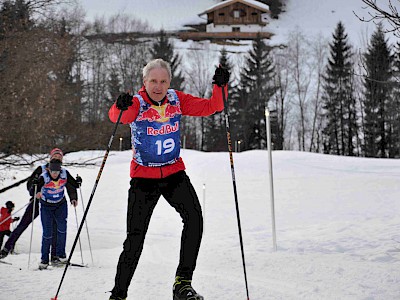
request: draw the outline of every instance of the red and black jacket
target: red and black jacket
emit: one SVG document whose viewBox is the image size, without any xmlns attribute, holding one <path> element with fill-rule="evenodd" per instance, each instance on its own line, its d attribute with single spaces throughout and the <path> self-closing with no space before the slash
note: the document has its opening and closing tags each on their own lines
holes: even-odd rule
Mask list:
<svg viewBox="0 0 400 300">
<path fill-rule="evenodd" d="M 201 98 L 190 95 L 180 91 L 175 91 L 179 99 L 182 115 L 193 116 L 209 116 L 224 109 L 224 105 L 222 95 L 222 88 L 216 85 L 214 85 L 211 98 L 209 99 Z M 185 166 L 181 157 L 175 163 L 158 167 L 149 167 L 140 165 L 133 160 L 131 161 L 130 172 L 130 178 L 164 178 L 185 169 Z M 123 112 L 120 122 L 123 124 L 129 124 L 136 121 L 140 108 L 140 103 L 138 97 L 133 97 L 133 105 Z M 120 111 L 114 102 L 109 111 L 109 117 L 111 121 L 115 123 L 117 121 Z M 139 91 L 138 94 L 142 96 L 145 101 L 151 104 L 152 102 L 143 86 Z"/>
</svg>

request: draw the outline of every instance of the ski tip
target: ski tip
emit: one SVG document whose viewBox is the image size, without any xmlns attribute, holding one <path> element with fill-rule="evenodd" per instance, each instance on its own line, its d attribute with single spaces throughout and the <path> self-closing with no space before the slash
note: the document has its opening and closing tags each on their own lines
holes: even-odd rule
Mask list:
<svg viewBox="0 0 400 300">
<path fill-rule="evenodd" d="M 58 296 L 55 297 L 50 299 L 53 300 L 60 300 L 56 297 Z"/>
</svg>

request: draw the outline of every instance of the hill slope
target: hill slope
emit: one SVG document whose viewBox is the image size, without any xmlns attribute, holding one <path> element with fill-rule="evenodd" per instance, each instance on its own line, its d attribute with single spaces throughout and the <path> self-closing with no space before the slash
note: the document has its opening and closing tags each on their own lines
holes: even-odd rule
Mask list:
<svg viewBox="0 0 400 300">
<path fill-rule="evenodd" d="M 241 217 L 251 300 L 287 299 L 397 299 L 400 295 L 400 237 L 399 196 L 400 160 L 386 160 L 340 157 L 298 152 L 273 152 L 278 252 L 272 252 L 272 242 L 267 151 L 249 151 L 234 155 Z M 207 299 L 236 300 L 246 299 L 228 153 L 204 153 L 184 149 L 182 156 L 187 166 L 187 172 L 197 192 L 205 214 L 205 230 L 193 284 Z M 125 235 L 125 224 L 131 151 L 111 153 L 104 170 L 88 216 L 88 222 L 95 265 L 91 264 L 86 232 L 82 232 L 83 258 L 90 268 L 69 268 L 59 298 L 65 300 L 85 299 L 90 300 L 108 299 L 107 291 L 112 288 L 116 265 Z M 171 287 L 179 255 L 180 232 L 183 224 L 176 212 L 161 198 L 152 217 L 142 257 L 129 292 L 129 299 L 171 299 Z M 22 235 L 18 247 L 19 255 L 6 257 L 12 266 L 0 264 L 0 299 L 25 299 L 44 300 L 54 296 L 62 274 L 62 269 L 38 272 L 27 269 L 30 229 Z M 83 176 L 83 193 L 86 204 L 98 172 L 98 167 L 84 169 L 70 167 L 71 174 Z M 7 200 L 14 200 L 18 209 L 29 199 L 25 188 L 21 186 L 1 195 L 1 205 Z M 37 218 L 34 229 L 32 263 L 35 268 L 40 258 L 41 226 Z M 71 247 L 76 231 L 75 212 L 69 207 L 67 252 Z M 70 153 L 65 158 L 66 162 L 103 155 L 102 151 Z M 81 262 L 81 254 L 78 246 L 72 261 Z M 13 172 L 19 180 L 30 172 Z M 77 210 L 79 220 L 82 215 L 81 205 Z"/>
</svg>

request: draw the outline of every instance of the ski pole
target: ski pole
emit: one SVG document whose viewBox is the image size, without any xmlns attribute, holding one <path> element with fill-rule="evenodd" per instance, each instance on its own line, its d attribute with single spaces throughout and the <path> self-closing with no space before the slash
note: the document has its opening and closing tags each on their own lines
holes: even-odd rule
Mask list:
<svg viewBox="0 0 400 300">
<path fill-rule="evenodd" d="M 91 245 L 89 232 L 86 218 L 85 220 L 85 224 L 88 240 L 89 248 L 91 256 L 92 264 L 93 266 L 94 264 L 93 256 L 92 252 L 92 248 Z M 84 213 L 85 210 L 85 206 L 82 194 L 82 191 L 81 184 L 79 184 L 79 188 L 81 199 L 82 205 L 82 209 Z"/>
<path fill-rule="evenodd" d="M 29 250 L 28 263 L 28 268 L 29 270 L 30 264 L 31 251 L 32 245 L 33 231 L 34 225 L 35 213 L 36 203 L 37 185 L 38 184 L 34 184 L 34 193 L 33 200 L 32 217 L 32 225 L 31 229 L 30 244 Z"/>
<path fill-rule="evenodd" d="M 27 203 L 21 208 L 13 213 L 5 219 L 4 220 L 0 222 L 0 225 L 7 221 L 7 220 L 11 218 L 17 213 L 21 210 L 25 208 L 30 202 Z"/>
<path fill-rule="evenodd" d="M 81 256 L 81 259 L 82 265 L 84 264 L 83 257 L 82 249 L 81 240 L 79 236 L 79 244 Z M 76 207 L 74 207 L 75 215 L 76 222 L 77 228 L 78 229 L 79 227 L 77 215 Z"/>
<path fill-rule="evenodd" d="M 224 111 L 226 127 L 227 138 L 228 148 L 230 158 L 230 162 L 232 179 L 234 194 L 236 209 L 237 220 L 238 226 L 239 235 L 241 250 L 242 259 L 244 274 L 245 283 L 247 299 L 248 300 L 250 299 L 249 296 L 246 267 L 245 261 L 243 241 L 242 234 L 240 216 L 239 212 L 239 208 L 237 192 L 235 176 L 234 165 L 232 150 L 232 146 L 230 129 L 229 120 L 229 110 L 227 98 L 225 94 L 225 86 L 222 86 L 222 94 L 225 105 Z"/>
<path fill-rule="evenodd" d="M 120 110 L 120 112 L 117 120 L 115 124 L 113 132 L 111 136 L 101 165 L 94 185 L 85 211 L 83 216 L 77 233 L 70 253 L 68 259 L 68 260 L 65 266 L 63 274 L 56 293 L 55 297 L 50 299 L 53 300 L 58 300 L 57 298 L 63 282 L 75 248 L 81 231 L 83 227 L 83 225 L 87 215 L 97 187 L 107 159 L 111 148 L 112 142 L 116 133 L 120 120 L 122 116 L 123 110 Z"/>
</svg>

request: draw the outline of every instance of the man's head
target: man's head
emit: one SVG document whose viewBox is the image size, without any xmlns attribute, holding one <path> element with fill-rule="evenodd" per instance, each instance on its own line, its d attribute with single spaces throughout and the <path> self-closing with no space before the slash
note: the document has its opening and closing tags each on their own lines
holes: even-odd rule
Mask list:
<svg viewBox="0 0 400 300">
<path fill-rule="evenodd" d="M 6 208 L 7 208 L 9 213 L 11 213 L 11 212 L 14 208 L 15 206 L 13 202 L 11 201 L 7 201 L 6 204 Z"/>
<path fill-rule="evenodd" d="M 50 161 L 49 166 L 49 170 L 50 174 L 53 179 L 56 179 L 60 173 L 61 169 L 62 163 L 61 161 L 55 158 L 54 158 Z"/>
<path fill-rule="evenodd" d="M 165 61 L 161 59 L 156 59 L 149 62 L 143 69 L 143 81 L 147 92 L 152 100 L 157 101 L 161 101 L 166 95 L 171 82 L 172 76 L 170 64 Z"/>
<path fill-rule="evenodd" d="M 63 160 L 63 154 L 62 150 L 58 148 L 55 148 L 50 151 L 50 161 L 54 159 L 61 161 Z"/>
</svg>

